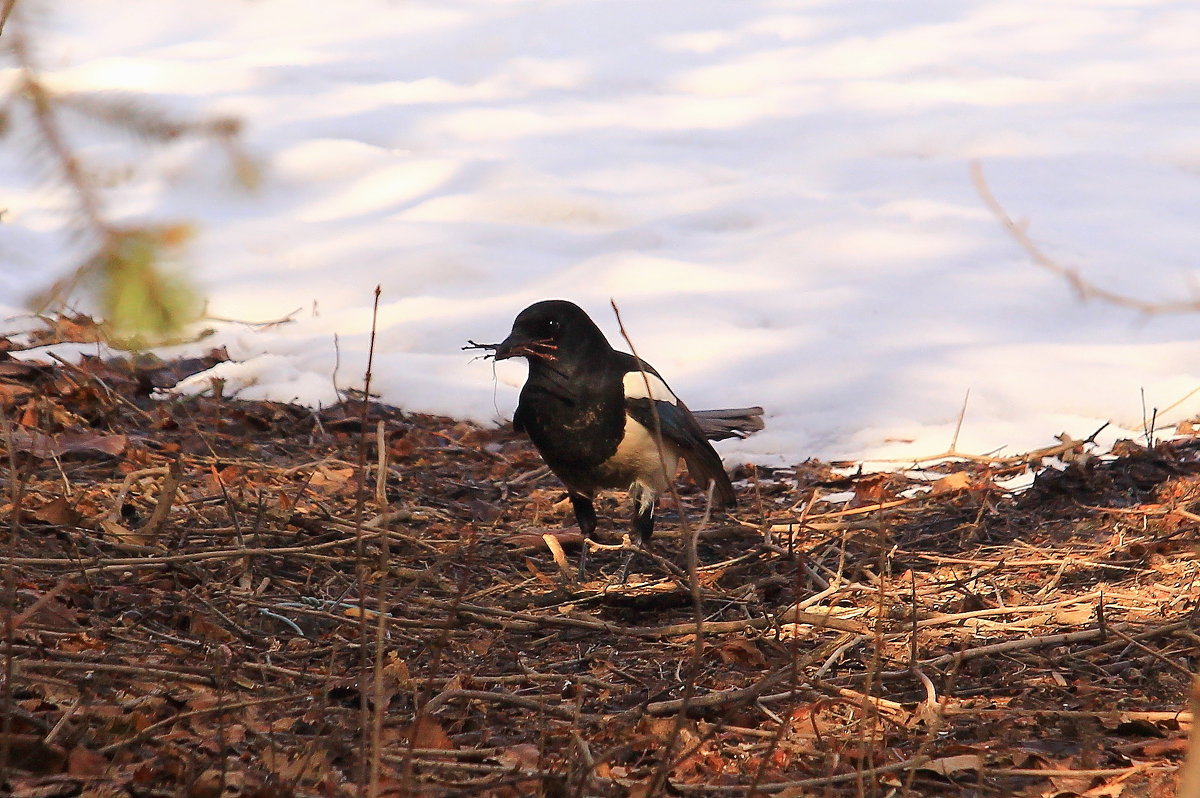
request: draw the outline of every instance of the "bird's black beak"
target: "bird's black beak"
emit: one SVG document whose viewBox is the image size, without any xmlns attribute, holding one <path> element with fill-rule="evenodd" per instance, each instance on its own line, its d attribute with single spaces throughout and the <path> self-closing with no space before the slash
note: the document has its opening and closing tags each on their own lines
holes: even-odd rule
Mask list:
<svg viewBox="0 0 1200 798">
<path fill-rule="evenodd" d="M 524 356 L 528 354 L 528 348 L 531 341 L 526 337 L 514 332 L 503 341 L 496 346 L 493 355 L 495 360 L 508 359 L 514 357 Z"/>
</svg>

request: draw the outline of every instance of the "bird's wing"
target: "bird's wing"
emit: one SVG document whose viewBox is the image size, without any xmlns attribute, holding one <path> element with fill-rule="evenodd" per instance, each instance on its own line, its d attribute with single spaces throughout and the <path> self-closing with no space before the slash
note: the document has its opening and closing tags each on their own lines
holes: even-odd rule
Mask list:
<svg viewBox="0 0 1200 798">
<path fill-rule="evenodd" d="M 679 400 L 653 368 L 643 362 L 639 365 L 637 360 L 629 355 L 629 369 L 623 376 L 626 412 L 653 434 L 660 428 L 663 439 L 674 444 L 687 463 L 689 473 L 697 484 L 706 489 L 710 482 L 715 486 L 715 495 L 718 502 L 731 507 L 736 503 L 734 491 L 719 457 L 707 440 L 704 433 L 689 409 Z"/>
</svg>

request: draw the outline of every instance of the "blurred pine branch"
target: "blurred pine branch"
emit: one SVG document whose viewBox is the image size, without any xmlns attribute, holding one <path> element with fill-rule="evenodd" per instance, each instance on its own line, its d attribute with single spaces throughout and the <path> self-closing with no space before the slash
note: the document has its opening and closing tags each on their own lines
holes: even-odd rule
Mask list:
<svg viewBox="0 0 1200 798">
<path fill-rule="evenodd" d="M 142 346 L 179 338 L 188 324 L 197 321 L 203 312 L 202 298 L 180 264 L 193 230 L 188 223 L 118 225 L 106 213 L 101 185 L 69 143 L 64 111 L 80 115 L 136 137 L 148 145 L 168 143 L 187 137 L 204 137 L 216 142 L 226 153 L 238 184 L 253 189 L 259 181 L 259 169 L 241 148 L 239 120 L 232 118 L 178 119 L 135 98 L 55 91 L 39 75 L 30 32 L 19 13 L 12 14 L 17 0 L 5 0 L 0 8 L 0 32 L 5 53 L 15 62 L 19 75 L 0 112 L 0 135 L 26 134 L 35 142 L 34 152 L 49 166 L 45 179 L 61 181 L 75 203 L 67 229 L 86 243 L 85 254 L 72 272 L 35 294 L 29 301 L 35 313 L 62 312 L 82 295 L 90 299 L 103 315 L 109 341 L 120 346 Z M 27 122 L 27 129 L 16 130 L 19 122 Z"/>
</svg>

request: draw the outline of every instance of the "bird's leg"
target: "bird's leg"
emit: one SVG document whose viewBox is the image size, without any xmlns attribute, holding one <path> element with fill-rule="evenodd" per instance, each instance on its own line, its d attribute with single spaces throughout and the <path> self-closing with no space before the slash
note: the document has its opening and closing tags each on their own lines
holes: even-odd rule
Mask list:
<svg viewBox="0 0 1200 798">
<path fill-rule="evenodd" d="M 644 547 L 649 543 L 653 533 L 655 512 L 657 501 L 657 496 L 654 491 L 637 484 L 631 492 L 634 503 L 633 531 L 637 533 L 638 544 Z"/>
<path fill-rule="evenodd" d="M 632 531 L 636 533 L 636 541 L 638 546 L 643 549 L 647 548 L 653 533 L 655 508 L 657 503 L 657 497 L 656 492 L 636 482 L 630 489 L 629 494 L 633 503 L 633 512 Z M 630 550 L 627 555 L 620 574 L 620 584 L 626 584 L 629 568 L 635 554 L 635 550 Z"/>
<path fill-rule="evenodd" d="M 571 492 L 569 495 L 583 539 L 582 541 L 577 578 L 581 581 L 584 579 L 588 549 L 588 542 L 593 536 L 598 521 L 591 496 Z"/>
</svg>

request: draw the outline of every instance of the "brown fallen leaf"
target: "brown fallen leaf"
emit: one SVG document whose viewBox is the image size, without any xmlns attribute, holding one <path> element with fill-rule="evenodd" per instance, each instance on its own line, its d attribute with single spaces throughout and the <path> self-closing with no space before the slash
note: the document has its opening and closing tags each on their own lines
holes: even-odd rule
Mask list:
<svg viewBox="0 0 1200 798">
<path fill-rule="evenodd" d="M 894 495 L 887 487 L 889 476 L 885 474 L 877 474 L 865 477 L 856 482 L 854 488 L 854 497 L 850 505 L 852 507 L 861 507 L 881 503 L 893 499 Z"/>
<path fill-rule="evenodd" d="M 971 489 L 971 482 L 970 475 L 964 471 L 958 471 L 947 475 L 935 481 L 931 487 L 931 495 L 938 495 L 963 491 Z"/>
<path fill-rule="evenodd" d="M 984 765 L 984 757 L 979 754 L 960 754 L 932 760 L 920 766 L 920 769 L 934 772 L 946 777 L 959 772 L 979 770 Z"/>
<path fill-rule="evenodd" d="M 353 468 L 344 468 L 338 469 L 334 468 L 318 467 L 310 479 L 308 484 L 310 488 L 324 495 L 331 496 L 341 491 L 350 489 L 354 487 L 353 479 L 355 472 Z"/>
<path fill-rule="evenodd" d="M 533 530 L 516 533 L 503 538 L 506 544 L 518 547 L 530 547 L 539 548 L 546 544 L 545 537 L 554 537 L 559 544 L 574 544 L 582 542 L 582 535 L 577 527 L 572 527 L 564 529 Z"/>
<path fill-rule="evenodd" d="M 71 776 L 99 776 L 104 774 L 110 766 L 109 760 L 101 754 L 81 746 L 77 746 L 69 752 L 67 771 Z"/>
<path fill-rule="evenodd" d="M 479 656 L 483 656 L 487 654 L 495 641 L 495 636 L 488 634 L 481 634 L 481 635 L 473 637 L 466 643 L 467 648 L 475 654 Z"/>
<path fill-rule="evenodd" d="M 420 715 L 413 724 L 409 724 L 402 732 L 403 737 L 412 741 L 413 747 L 418 748 L 441 750 L 455 750 L 457 747 L 437 721 L 428 715 Z"/>
<path fill-rule="evenodd" d="M 212 642 L 231 642 L 237 638 L 231 632 L 217 625 L 200 613 L 191 613 L 188 617 L 190 633 Z"/>
<path fill-rule="evenodd" d="M 506 767 L 532 769 L 538 768 L 542 761 L 542 753 L 538 746 L 531 743 L 522 743 L 509 746 L 497 752 L 495 756 L 498 762 Z"/>
<path fill-rule="evenodd" d="M 118 523 L 101 518 L 99 525 L 108 537 L 117 542 L 135 546 L 147 547 L 155 544 L 155 537 L 134 531 Z"/>
<path fill-rule="evenodd" d="M 750 666 L 765 667 L 767 661 L 763 653 L 753 641 L 743 638 L 733 638 L 719 645 L 709 647 L 707 653 L 715 654 L 723 663 Z"/>
<path fill-rule="evenodd" d="M 549 534 L 544 534 L 542 538 L 553 557 L 561 572 L 565 573 L 569 573 L 570 567 L 567 561 L 565 553 L 559 540 L 556 536 Z"/>
<path fill-rule="evenodd" d="M 57 746 L 44 744 L 41 734 L 11 733 L 6 734 L 0 733 L 0 743 L 6 743 L 11 757 L 24 769 L 34 773 L 46 774 L 60 772 L 67 757 L 67 753 Z"/>
<path fill-rule="evenodd" d="M 1082 626 L 1091 620 L 1095 614 L 1095 607 L 1085 605 L 1071 608 L 1063 608 L 1057 609 L 1054 613 L 1054 619 L 1055 623 L 1063 626 Z"/>
<path fill-rule="evenodd" d="M 14 449 L 40 459 L 52 459 L 70 454 L 82 457 L 115 457 L 123 453 L 127 447 L 128 442 L 125 434 L 105 435 L 82 433 L 67 433 L 52 436 L 36 430 L 19 430 L 12 433 L 12 444 Z"/>
<path fill-rule="evenodd" d="M 413 683 L 407 663 L 394 651 L 389 651 L 386 656 L 386 663 L 383 668 L 384 674 L 388 679 L 400 689 L 407 690 L 413 688 Z"/>
<path fill-rule="evenodd" d="M 32 395 L 33 391 L 30 387 L 22 385 L 9 383 L 0 383 L 0 406 L 7 407 L 11 407 L 17 403 L 28 398 Z"/>
<path fill-rule="evenodd" d="M 1138 747 L 1142 755 L 1148 757 L 1161 757 L 1170 754 L 1184 753 L 1188 750 L 1189 740 L 1185 737 L 1175 738 L 1161 739 L 1148 741 Z"/>
<path fill-rule="evenodd" d="M 46 628 L 61 632 L 75 632 L 80 628 L 80 614 L 71 608 L 52 592 L 34 596 L 31 604 L 20 611 L 16 619 L 18 626 L 30 621 Z M 23 600 L 27 592 L 22 590 L 18 594 Z M 0 613 L 1 618 L 7 613 Z"/>
<path fill-rule="evenodd" d="M 0 361 L 0 378 L 9 379 L 31 379 L 39 374 L 49 372 L 52 368 L 44 363 L 13 360 Z"/>
<path fill-rule="evenodd" d="M 1127 783 L 1124 778 L 1121 778 L 1103 783 L 1080 794 L 1084 798 L 1118 798 L 1123 792 Z"/>
<path fill-rule="evenodd" d="M 73 526 L 79 521 L 79 515 L 72 503 L 64 497 L 60 496 L 38 507 L 28 511 L 28 515 L 31 519 L 55 526 Z"/>
</svg>

